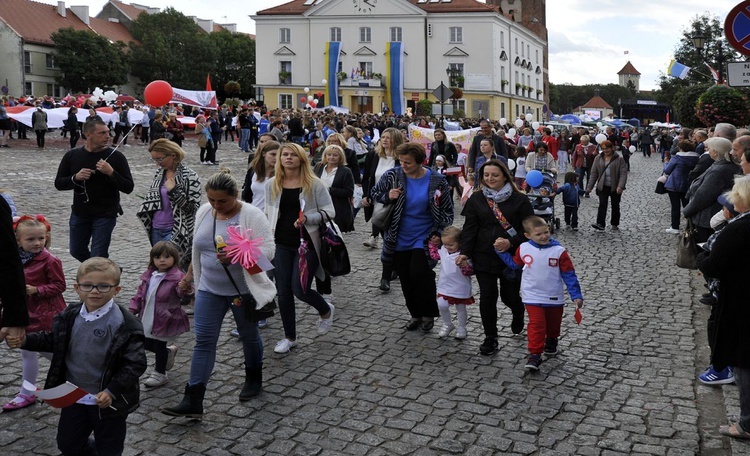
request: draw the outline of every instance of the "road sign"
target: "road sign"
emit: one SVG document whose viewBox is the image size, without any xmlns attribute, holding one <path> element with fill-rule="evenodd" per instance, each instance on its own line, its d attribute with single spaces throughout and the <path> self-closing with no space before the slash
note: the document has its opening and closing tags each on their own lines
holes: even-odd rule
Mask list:
<svg viewBox="0 0 750 456">
<path fill-rule="evenodd" d="M 732 87 L 750 87 L 750 62 L 731 62 L 727 64 L 727 84 Z"/>
<path fill-rule="evenodd" d="M 745 0 L 734 7 L 727 15 L 724 25 L 725 35 L 730 45 L 743 55 L 750 55 L 750 0 Z"/>
<path fill-rule="evenodd" d="M 449 99 L 453 96 L 453 91 L 443 83 L 441 82 L 440 86 L 439 86 L 431 93 L 436 97 L 440 103 L 443 103 Z"/>
</svg>

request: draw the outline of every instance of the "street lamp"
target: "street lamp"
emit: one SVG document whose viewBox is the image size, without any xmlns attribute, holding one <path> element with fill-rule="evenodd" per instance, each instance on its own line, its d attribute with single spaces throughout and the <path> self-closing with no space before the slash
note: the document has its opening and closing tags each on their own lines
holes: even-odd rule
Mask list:
<svg viewBox="0 0 750 456">
<path fill-rule="evenodd" d="M 458 77 L 461 76 L 461 71 L 457 68 L 450 65 L 446 68 L 446 74 L 449 80 L 449 87 L 460 87 L 459 80 L 458 82 Z M 452 99 L 452 105 L 455 113 L 456 106 L 455 98 L 451 97 Z"/>
<path fill-rule="evenodd" d="M 718 75 L 718 83 L 723 83 L 723 70 L 726 59 L 723 50 L 723 43 L 719 40 L 717 43 L 717 53 L 715 58 L 716 60 Z M 691 40 L 695 48 L 702 54 L 705 48 L 705 56 L 707 60 L 709 56 L 709 49 L 706 45 L 708 41 L 708 38 L 700 33 L 691 36 Z"/>
</svg>

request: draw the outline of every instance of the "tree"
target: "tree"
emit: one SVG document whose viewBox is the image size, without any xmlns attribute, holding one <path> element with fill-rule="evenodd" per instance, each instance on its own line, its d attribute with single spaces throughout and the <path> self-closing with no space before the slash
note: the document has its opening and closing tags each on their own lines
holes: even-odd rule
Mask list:
<svg viewBox="0 0 750 456">
<path fill-rule="evenodd" d="M 205 90 L 206 75 L 215 74 L 218 51 L 209 37 L 193 20 L 170 7 L 159 13 L 153 14 L 141 14 L 132 24 L 131 33 L 137 42 L 131 44 L 131 56 L 132 74 L 141 80 L 143 86 L 156 79 L 168 81 L 173 87 L 191 90 Z"/>
<path fill-rule="evenodd" d="M 748 97 L 740 91 L 730 87 L 722 85 L 715 85 L 702 94 L 698 100 L 696 111 L 696 115 L 705 126 L 712 126 L 722 122 L 726 122 L 742 126 L 747 125 L 750 121 L 750 113 L 747 108 Z"/>
<path fill-rule="evenodd" d="M 634 100 L 637 96 L 637 91 L 638 93 L 635 83 L 630 79 L 629 78 L 626 84 L 626 87 Z"/>
<path fill-rule="evenodd" d="M 709 83 L 703 83 L 679 88 L 674 97 L 672 104 L 676 117 L 675 122 L 687 127 L 697 127 L 703 125 L 696 115 L 696 105 L 700 96 L 713 85 Z"/>
<path fill-rule="evenodd" d="M 255 40 L 246 34 L 232 33 L 226 30 L 209 34 L 209 39 L 217 51 L 215 58 L 215 69 L 212 74 L 217 84 L 217 95 L 219 99 L 240 95 L 244 98 L 254 98 L 255 70 Z M 230 94 L 225 91 L 225 84 L 230 81 L 236 81 L 242 89 Z"/>
<path fill-rule="evenodd" d="M 128 81 L 128 76 L 130 69 L 126 52 L 126 46 L 123 42 L 111 43 L 108 39 L 89 30 L 77 31 L 71 27 L 60 29 L 49 36 L 55 44 L 55 49 L 52 54 L 55 61 L 61 70 L 59 75 L 55 77 L 56 82 L 74 92 L 80 92 L 89 93 L 97 87 L 106 88 L 124 84 Z"/>
<path fill-rule="evenodd" d="M 618 100 L 623 102 L 634 98 L 632 93 L 628 88 L 615 84 L 592 84 L 580 86 L 576 86 L 571 84 L 565 84 L 559 85 L 550 83 L 550 106 L 553 113 L 558 114 L 570 113 L 576 108 L 587 102 L 598 93 L 607 103 L 613 107 L 618 106 Z"/>
</svg>

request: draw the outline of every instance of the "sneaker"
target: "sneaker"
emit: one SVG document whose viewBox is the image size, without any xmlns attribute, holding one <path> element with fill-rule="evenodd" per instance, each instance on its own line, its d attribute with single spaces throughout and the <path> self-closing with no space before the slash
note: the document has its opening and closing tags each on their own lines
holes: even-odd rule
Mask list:
<svg viewBox="0 0 750 456">
<path fill-rule="evenodd" d="M 479 350 L 482 355 L 488 356 L 493 354 L 497 351 L 498 347 L 498 343 L 497 338 L 487 337 L 480 346 Z"/>
<path fill-rule="evenodd" d="M 6 412 L 16 410 L 27 407 L 34 404 L 36 401 L 36 396 L 34 395 L 29 396 L 21 393 L 9 402 L 3 405 L 2 410 Z"/>
<path fill-rule="evenodd" d="M 278 342 L 274 348 L 274 352 L 279 354 L 288 353 L 291 349 L 297 345 L 297 342 L 285 338 Z"/>
<path fill-rule="evenodd" d="M 544 354 L 547 356 L 554 356 L 558 354 L 558 338 L 546 338 L 545 341 Z"/>
<path fill-rule="evenodd" d="M 611 228 L 613 231 L 617 231 L 619 230 L 619 226 L 617 225 L 612 225 Z"/>
<path fill-rule="evenodd" d="M 680 234 L 680 231 L 677 229 L 675 229 L 670 227 L 665 230 L 666 233 L 675 235 Z"/>
<path fill-rule="evenodd" d="M 536 354 L 531 354 L 528 359 L 525 365 L 525 369 L 532 371 L 538 371 L 539 367 L 542 363 L 542 359 L 540 355 Z"/>
<path fill-rule="evenodd" d="M 234 329 L 230 331 L 230 336 L 237 338 L 239 338 L 240 337 L 239 332 L 237 328 L 234 328 Z"/>
<path fill-rule="evenodd" d="M 326 302 L 330 305 L 332 304 L 333 300 L 333 299 L 331 294 L 321 294 L 321 295 Z"/>
<path fill-rule="evenodd" d="M 591 227 L 598 231 L 604 231 L 605 229 L 605 227 L 601 225 L 594 223 L 596 224 L 592 224 Z"/>
<path fill-rule="evenodd" d="M 455 339 L 464 340 L 467 336 L 467 331 L 466 327 L 461 327 L 459 326 L 456 330 L 456 331 Z"/>
<path fill-rule="evenodd" d="M 373 236 L 370 236 L 367 240 L 363 242 L 363 245 L 372 249 L 373 249 L 377 248 L 378 242 L 378 238 Z"/>
<path fill-rule="evenodd" d="M 580 230 L 579 229 L 576 225 L 576 227 L 572 227 L 572 230 L 576 232 Z"/>
<path fill-rule="evenodd" d="M 731 367 L 726 367 L 721 371 L 717 372 L 713 367 L 714 366 L 709 366 L 706 370 L 698 376 L 700 382 L 707 385 L 715 385 L 730 384 L 735 382 L 735 381 Z"/>
<path fill-rule="evenodd" d="M 178 350 L 178 347 L 174 345 L 167 346 L 169 351 L 167 360 L 166 365 L 166 370 L 168 371 L 172 369 L 174 365 L 176 354 Z"/>
<path fill-rule="evenodd" d="M 448 325 L 443 325 L 438 334 L 439 339 L 440 338 L 444 338 L 448 336 L 455 328 L 456 327 L 452 324 Z"/>
<path fill-rule="evenodd" d="M 699 301 L 703 304 L 711 306 L 716 304 L 717 300 L 712 294 L 708 294 L 708 296 L 705 295 L 701 297 Z"/>
<path fill-rule="evenodd" d="M 169 380 L 167 375 L 165 372 L 164 374 L 153 371 L 149 378 L 144 381 L 144 386 L 151 388 L 159 387 L 167 384 Z"/>
<path fill-rule="evenodd" d="M 263 328 L 267 326 L 267 320 L 265 319 L 261 320 L 259 320 L 257 324 L 258 324 L 258 328 Z"/>
<path fill-rule="evenodd" d="M 318 322 L 318 334 L 322 335 L 327 333 L 330 329 L 332 327 L 335 310 L 335 307 L 329 303 L 330 311 L 330 316 L 326 319 L 321 318 Z"/>
</svg>

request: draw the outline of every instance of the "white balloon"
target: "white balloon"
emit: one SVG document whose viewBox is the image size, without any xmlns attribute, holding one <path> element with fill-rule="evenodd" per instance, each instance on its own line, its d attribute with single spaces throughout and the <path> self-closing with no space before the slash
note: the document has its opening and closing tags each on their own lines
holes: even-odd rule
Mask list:
<svg viewBox="0 0 750 456">
<path fill-rule="evenodd" d="M 310 92 L 310 88 L 309 87 L 305 87 L 304 90 L 305 93 L 309 93 Z"/>
<path fill-rule="evenodd" d="M 597 144 L 601 144 L 603 141 L 607 140 L 607 136 L 605 134 L 599 133 L 601 134 L 597 134 L 595 138 L 597 143 Z"/>
<path fill-rule="evenodd" d="M 516 129 L 512 128 L 508 130 L 507 135 L 511 137 L 512 138 L 516 136 Z"/>
<path fill-rule="evenodd" d="M 111 91 L 108 91 L 103 94 L 103 98 L 106 102 L 110 103 L 115 101 L 118 95 L 113 91 L 109 90 Z"/>
<path fill-rule="evenodd" d="M 308 108 L 312 108 L 312 107 L 308 102 L 305 107 Z"/>
<path fill-rule="evenodd" d="M 313 101 L 317 104 L 319 101 L 319 99 L 315 98 Z"/>
<path fill-rule="evenodd" d="M 527 113 L 525 116 L 525 120 L 531 122 L 533 118 L 533 115 L 531 113 Z"/>
<path fill-rule="evenodd" d="M 326 79 L 322 79 L 322 81 L 321 81 L 323 85 L 327 84 L 327 80 Z"/>
<path fill-rule="evenodd" d="M 502 126 L 505 126 L 507 124 L 507 120 L 506 118 L 502 118 L 499 120 L 499 124 Z"/>
<path fill-rule="evenodd" d="M 597 122 L 596 125 L 598 128 L 602 128 L 603 126 L 602 122 Z"/>
<path fill-rule="evenodd" d="M 534 122 L 532 123 L 532 127 L 535 131 L 536 130 L 540 127 L 540 123 L 538 122 Z"/>
<path fill-rule="evenodd" d="M 581 114 L 578 116 L 580 120 L 584 121 L 585 119 L 585 115 L 583 114 Z"/>
<path fill-rule="evenodd" d="M 632 154 L 633 153 L 636 151 L 636 147 L 631 145 L 629 148 L 629 150 Z"/>
<path fill-rule="evenodd" d="M 314 100 L 314 96 L 312 95 L 308 95 L 307 99 L 308 101 L 312 101 Z"/>
<path fill-rule="evenodd" d="M 515 169 L 516 168 L 516 164 L 514 159 L 508 159 L 508 167 L 511 171 Z"/>
<path fill-rule="evenodd" d="M 519 118 L 515 120 L 515 124 L 516 128 L 521 128 L 523 126 L 524 122 L 522 119 Z"/>
</svg>

